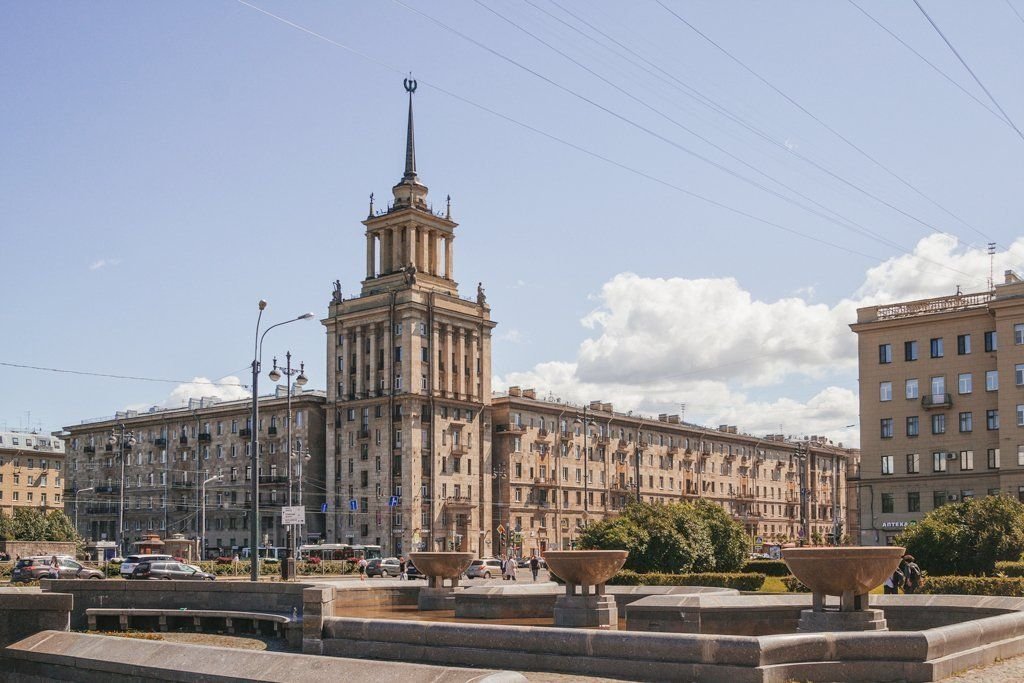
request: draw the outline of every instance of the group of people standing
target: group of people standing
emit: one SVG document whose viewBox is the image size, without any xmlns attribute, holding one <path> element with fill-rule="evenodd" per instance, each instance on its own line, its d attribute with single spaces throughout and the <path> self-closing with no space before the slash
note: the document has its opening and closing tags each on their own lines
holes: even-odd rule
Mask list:
<svg viewBox="0 0 1024 683">
<path fill-rule="evenodd" d="M 914 557 L 908 553 L 903 556 L 898 567 L 883 585 L 884 594 L 899 594 L 901 590 L 906 594 L 914 594 L 923 582 L 923 574 Z"/>
<path fill-rule="evenodd" d="M 503 580 L 517 581 L 517 574 L 518 562 L 511 554 L 502 564 L 503 570 Z M 537 556 L 532 556 L 528 563 L 532 576 L 534 582 L 536 582 L 539 574 L 540 564 L 539 560 Z"/>
</svg>

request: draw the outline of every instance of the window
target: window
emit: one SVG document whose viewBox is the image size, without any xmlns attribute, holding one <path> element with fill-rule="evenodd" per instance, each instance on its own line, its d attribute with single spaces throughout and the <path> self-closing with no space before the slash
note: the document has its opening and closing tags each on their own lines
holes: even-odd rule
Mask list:
<svg viewBox="0 0 1024 683">
<path fill-rule="evenodd" d="M 933 491 L 933 507 L 938 508 L 942 506 L 946 503 L 946 499 L 947 495 L 945 490 L 941 491 Z"/>
<path fill-rule="evenodd" d="M 987 465 L 989 469 L 1000 469 L 1000 449 L 996 448 L 989 448 L 987 451 Z"/>
<path fill-rule="evenodd" d="M 402 323 L 396 323 L 394 326 L 394 332 L 395 336 L 401 336 L 402 332 Z"/>
<path fill-rule="evenodd" d="M 932 338 L 930 341 L 930 354 L 932 358 L 940 358 L 944 356 L 944 347 L 943 338 Z"/>
<path fill-rule="evenodd" d="M 894 456 L 890 455 L 881 456 L 881 475 L 890 475 L 894 474 Z"/>
<path fill-rule="evenodd" d="M 879 364 L 888 364 L 892 362 L 892 349 L 891 344 L 883 344 L 879 346 Z"/>
<path fill-rule="evenodd" d="M 919 396 L 919 390 L 918 381 L 915 377 L 914 379 L 907 379 L 905 383 L 905 396 L 907 400 L 917 399 Z"/>
<path fill-rule="evenodd" d="M 958 335 L 957 340 L 957 349 L 958 355 L 967 355 L 971 353 L 971 337 L 968 333 L 963 335 Z"/>
<path fill-rule="evenodd" d="M 1017 425 L 1020 426 L 1024 426 L 1024 405 L 1018 404 L 1016 407 Z"/>
<path fill-rule="evenodd" d="M 1024 324 L 1014 324 L 1014 342 L 1016 345 L 1020 345 L 1024 344 Z"/>
<path fill-rule="evenodd" d="M 933 472 L 947 472 L 947 460 L 946 453 L 942 452 L 933 452 Z"/>
<path fill-rule="evenodd" d="M 919 416 L 908 416 L 906 419 L 906 433 L 907 437 L 917 437 L 919 434 Z"/>
<path fill-rule="evenodd" d="M 984 333 L 984 346 L 986 352 L 993 352 L 997 351 L 997 335 L 996 331 L 988 331 Z"/>
<path fill-rule="evenodd" d="M 973 431 L 973 417 L 972 412 L 961 412 L 959 415 L 959 431 L 962 433 L 968 433 Z"/>
<path fill-rule="evenodd" d="M 939 414 L 935 414 L 931 416 L 931 420 L 932 434 L 943 434 L 946 430 L 946 415 L 941 413 Z"/>
<path fill-rule="evenodd" d="M 881 382 L 879 391 L 880 397 L 880 401 L 892 401 L 892 382 Z M 1023 365 L 1018 367 L 1024 367 Z"/>
<path fill-rule="evenodd" d="M 1019 444 L 1017 448 L 1017 460 L 1018 466 L 1024 466 L 1024 444 Z"/>
<path fill-rule="evenodd" d="M 958 390 L 960 394 L 968 394 L 972 393 L 973 386 L 972 373 L 962 373 L 958 375 Z"/>
<path fill-rule="evenodd" d="M 905 361 L 914 361 L 918 359 L 918 344 L 916 340 L 912 341 L 908 341 L 904 342 Z"/>
<path fill-rule="evenodd" d="M 945 380 L 944 376 L 931 377 L 930 384 L 931 382 L 931 393 L 933 398 L 933 402 L 945 402 Z"/>
<path fill-rule="evenodd" d="M 920 472 L 920 457 L 918 453 L 906 454 L 906 468 L 908 474 L 916 474 Z"/>
<path fill-rule="evenodd" d="M 998 409 L 988 409 L 986 412 L 986 425 L 988 430 L 999 430 L 999 413 Z"/>
<path fill-rule="evenodd" d="M 920 493 L 915 491 L 913 492 L 908 492 L 907 497 L 907 512 L 920 512 Z"/>
<path fill-rule="evenodd" d="M 894 513 L 894 494 L 890 493 L 881 493 L 881 507 L 883 513 Z"/>
<path fill-rule="evenodd" d="M 986 391 L 997 391 L 999 382 L 998 381 L 998 370 L 986 371 Z"/>
<path fill-rule="evenodd" d="M 1016 364 L 1015 367 L 1015 382 L 1018 387 L 1024 385 L 1024 364 Z"/>
<path fill-rule="evenodd" d="M 974 469 L 974 455 L 973 450 L 960 451 L 960 467 L 961 471 L 968 471 Z"/>
<path fill-rule="evenodd" d="M 893 418 L 884 418 L 880 420 L 881 438 L 893 438 Z"/>
</svg>

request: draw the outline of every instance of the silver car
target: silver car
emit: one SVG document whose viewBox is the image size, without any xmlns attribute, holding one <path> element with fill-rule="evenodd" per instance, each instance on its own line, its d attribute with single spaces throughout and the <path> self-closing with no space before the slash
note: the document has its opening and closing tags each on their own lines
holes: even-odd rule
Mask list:
<svg viewBox="0 0 1024 683">
<path fill-rule="evenodd" d="M 173 561 L 143 561 L 138 564 L 133 571 L 132 579 L 192 580 L 215 580 L 215 574 L 205 572 L 195 566 Z"/>
<path fill-rule="evenodd" d="M 467 579 L 480 578 L 490 579 L 492 576 L 497 577 L 503 575 L 502 566 L 502 560 L 495 558 L 490 558 L 486 559 L 479 559 L 473 560 L 466 572 Z"/>
</svg>

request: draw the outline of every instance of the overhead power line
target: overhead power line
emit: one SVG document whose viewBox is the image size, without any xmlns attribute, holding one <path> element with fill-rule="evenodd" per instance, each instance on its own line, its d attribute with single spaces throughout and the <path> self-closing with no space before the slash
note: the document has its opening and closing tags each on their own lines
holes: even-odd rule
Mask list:
<svg viewBox="0 0 1024 683">
<path fill-rule="evenodd" d="M 655 0 L 661 7 L 707 42 L 788 102 L 820 125 L 871 162 L 918 195 L 948 215 L 986 239 L 990 239 L 986 234 L 979 230 L 927 195 L 911 183 L 881 162 L 847 137 L 798 102 L 767 79 L 665 4 L 662 0 Z"/>
<path fill-rule="evenodd" d="M 946 36 L 927 12 L 918 0 L 913 0 L 918 9 L 954 55 L 992 102 L 1003 116 L 1007 122 L 1017 133 L 1020 138 L 1024 141 L 1024 135 L 989 90 L 984 84 Z"/>
<path fill-rule="evenodd" d="M 226 382 L 216 382 L 205 380 L 179 380 L 132 376 L 57 368 L 38 366 L 0 361 L 0 366 L 77 375 L 151 382 L 182 384 L 200 384 L 214 386 L 236 387 L 249 389 L 250 385 Z"/>
</svg>

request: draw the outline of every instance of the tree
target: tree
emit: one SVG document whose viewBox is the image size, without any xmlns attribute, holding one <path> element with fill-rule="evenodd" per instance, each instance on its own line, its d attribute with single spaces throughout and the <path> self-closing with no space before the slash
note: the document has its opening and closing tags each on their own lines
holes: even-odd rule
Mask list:
<svg viewBox="0 0 1024 683">
<path fill-rule="evenodd" d="M 702 499 L 695 502 L 694 508 L 708 530 L 713 546 L 713 555 L 714 565 L 711 571 L 722 572 L 738 572 L 747 559 L 750 542 L 743 527 L 729 516 L 723 507 Z"/>
<path fill-rule="evenodd" d="M 1018 560 L 1024 550 L 1024 504 L 1008 496 L 985 496 L 939 507 L 897 536 L 896 543 L 905 546 L 922 568 L 934 575 L 989 575 L 994 573 L 996 561 Z"/>
<path fill-rule="evenodd" d="M 630 551 L 624 568 L 640 572 L 699 572 L 715 570 L 714 546 L 707 525 L 693 505 L 680 503 L 657 505 L 642 503 L 630 503 L 619 517 L 605 520 L 587 526 L 579 536 L 577 546 L 586 549 L 624 549 Z"/>
<path fill-rule="evenodd" d="M 47 513 L 36 508 L 19 507 L 14 509 L 13 514 L 9 516 L 0 511 L 0 539 L 7 540 L 64 541 L 78 541 L 79 537 L 71 521 L 61 510 L 53 510 Z"/>
</svg>

